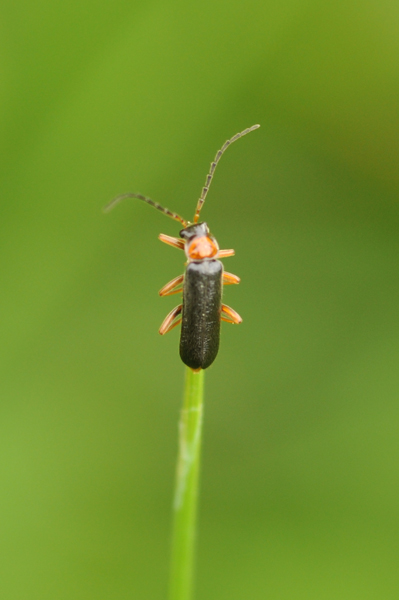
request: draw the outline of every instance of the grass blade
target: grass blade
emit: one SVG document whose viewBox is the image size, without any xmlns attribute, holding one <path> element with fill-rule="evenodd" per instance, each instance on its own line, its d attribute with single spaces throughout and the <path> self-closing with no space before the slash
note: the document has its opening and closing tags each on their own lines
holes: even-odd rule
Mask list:
<svg viewBox="0 0 399 600">
<path fill-rule="evenodd" d="M 179 445 L 175 492 L 173 508 L 174 516 L 170 586 L 169 600 L 190 600 L 192 596 L 193 571 L 198 485 L 202 431 L 204 370 L 195 373 L 187 366 L 186 373 L 184 401 L 179 424 Z"/>
</svg>

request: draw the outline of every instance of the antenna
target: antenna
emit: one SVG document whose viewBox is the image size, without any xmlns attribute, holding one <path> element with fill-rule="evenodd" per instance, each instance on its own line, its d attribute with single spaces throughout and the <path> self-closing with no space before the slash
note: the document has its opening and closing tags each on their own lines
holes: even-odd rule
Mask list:
<svg viewBox="0 0 399 600">
<path fill-rule="evenodd" d="M 151 199 L 140 194 L 127 193 L 118 196 L 115 198 L 108 204 L 104 207 L 103 212 L 109 212 L 117 204 L 121 201 L 127 198 L 136 198 L 141 200 L 147 203 L 163 213 L 167 216 L 179 222 L 186 228 L 189 223 L 176 213 L 172 212 L 168 209 L 163 207 L 159 204 Z"/>
<path fill-rule="evenodd" d="M 213 176 L 214 172 L 221 157 L 228 147 L 237 140 L 249 133 L 259 128 L 260 127 L 259 123 L 251 127 L 246 129 L 232 137 L 231 139 L 227 140 L 220 150 L 217 153 L 214 160 L 211 164 L 210 170 L 206 178 L 205 185 L 202 190 L 201 196 L 198 201 L 194 217 L 194 223 L 198 223 L 200 212 L 205 201 Z"/>
</svg>

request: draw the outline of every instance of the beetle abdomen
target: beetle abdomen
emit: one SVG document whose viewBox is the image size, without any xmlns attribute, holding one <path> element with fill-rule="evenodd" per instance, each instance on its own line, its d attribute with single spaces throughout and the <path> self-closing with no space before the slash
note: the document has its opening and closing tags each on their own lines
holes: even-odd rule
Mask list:
<svg viewBox="0 0 399 600">
<path fill-rule="evenodd" d="M 192 369 L 206 368 L 210 366 L 217 356 L 219 346 L 223 264 L 217 260 L 205 260 L 200 262 L 189 262 L 185 274 L 183 288 L 183 304 L 180 347 L 180 355 L 183 362 Z"/>
</svg>

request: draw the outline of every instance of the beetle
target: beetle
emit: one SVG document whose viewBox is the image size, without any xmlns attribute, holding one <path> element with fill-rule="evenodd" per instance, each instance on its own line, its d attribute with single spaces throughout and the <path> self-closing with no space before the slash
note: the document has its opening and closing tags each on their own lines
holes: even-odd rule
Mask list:
<svg viewBox="0 0 399 600">
<path fill-rule="evenodd" d="M 183 225 L 178 238 L 163 234 L 158 235 L 161 241 L 176 248 L 184 250 L 187 260 L 185 273 L 175 278 L 162 287 L 158 294 L 163 297 L 183 292 L 182 303 L 175 307 L 165 318 L 159 330 L 162 336 L 181 323 L 180 356 L 183 362 L 194 371 L 205 369 L 212 364 L 218 354 L 220 334 L 220 321 L 236 324 L 242 323 L 242 319 L 236 311 L 222 303 L 222 285 L 235 284 L 240 283 L 240 278 L 226 271 L 219 259 L 229 257 L 235 254 L 234 249 L 220 250 L 216 239 L 210 232 L 207 223 L 199 221 L 200 213 L 208 192 L 217 165 L 221 157 L 228 147 L 237 140 L 261 126 L 257 124 L 238 133 L 226 142 L 217 153 L 212 163 L 196 207 L 194 218 L 192 223 L 147 197 L 140 194 L 128 193 L 118 196 L 103 209 L 107 212 L 123 199 L 132 198 L 142 200 Z"/>
</svg>

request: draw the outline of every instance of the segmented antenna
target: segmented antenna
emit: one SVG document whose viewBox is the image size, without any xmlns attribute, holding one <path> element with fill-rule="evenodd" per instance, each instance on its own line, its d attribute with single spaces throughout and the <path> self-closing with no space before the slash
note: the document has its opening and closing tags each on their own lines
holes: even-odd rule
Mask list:
<svg viewBox="0 0 399 600">
<path fill-rule="evenodd" d="M 171 218 L 180 222 L 185 229 L 189 223 L 176 213 L 172 212 L 168 209 L 161 206 L 161 205 L 149 198 L 139 194 L 126 193 L 118 196 L 115 198 L 108 204 L 103 208 L 104 212 L 109 212 L 117 204 L 121 201 L 127 198 L 136 198 L 141 200 L 147 203 Z"/>
<path fill-rule="evenodd" d="M 198 201 L 194 217 L 194 223 L 198 222 L 201 209 L 205 201 L 210 185 L 212 181 L 213 175 L 217 165 L 221 157 L 227 148 L 234 142 L 240 138 L 253 131 L 260 127 L 259 123 L 253 126 L 244 130 L 225 142 L 225 143 L 222 147 L 217 153 L 214 160 L 211 164 L 210 170 L 206 178 L 205 186 L 203 187 L 201 195 Z"/>
</svg>

